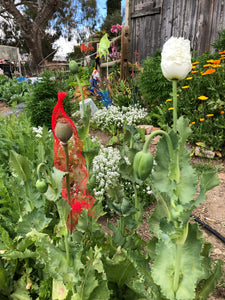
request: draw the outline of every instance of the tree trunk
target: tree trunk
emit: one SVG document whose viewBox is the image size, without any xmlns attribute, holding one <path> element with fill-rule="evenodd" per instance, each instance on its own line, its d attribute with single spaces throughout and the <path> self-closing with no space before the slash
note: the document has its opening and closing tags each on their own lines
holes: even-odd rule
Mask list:
<svg viewBox="0 0 225 300">
<path fill-rule="evenodd" d="M 39 72 L 41 63 L 43 59 L 42 48 L 41 33 L 39 29 L 35 30 L 33 28 L 32 33 L 32 37 L 30 34 L 30 38 L 28 35 L 26 41 L 30 51 L 30 59 L 29 63 L 32 73 L 36 73 L 37 74 Z"/>
<path fill-rule="evenodd" d="M 40 67 L 40 64 L 43 58 L 42 49 L 42 43 L 41 41 L 42 33 L 49 20 L 58 9 L 61 3 L 61 0 L 47 0 L 45 3 L 37 12 L 36 18 L 32 21 L 27 18 L 21 14 L 20 10 L 18 10 L 14 2 L 9 0 L 0 0 L 0 4 L 13 16 L 15 21 L 19 26 L 23 37 L 26 42 L 28 47 L 30 51 L 31 58 L 31 62 L 30 64 L 33 72 L 37 73 Z"/>
</svg>

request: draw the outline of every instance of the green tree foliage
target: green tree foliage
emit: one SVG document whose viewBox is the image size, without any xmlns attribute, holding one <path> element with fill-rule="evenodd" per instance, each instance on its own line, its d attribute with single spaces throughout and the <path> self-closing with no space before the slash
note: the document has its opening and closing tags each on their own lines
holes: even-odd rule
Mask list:
<svg viewBox="0 0 225 300">
<path fill-rule="evenodd" d="M 95 19 L 97 15 L 96 0 L 59 0 L 55 1 L 51 0 L 37 1 L 31 1 L 23 0 L 19 3 L 16 1 L 8 1 L 2 0 L 0 3 L 0 15 L 2 18 L 0 28 L 3 32 L 3 38 L 0 40 L 2 44 L 21 47 L 31 55 L 31 65 L 33 69 L 37 69 L 38 65 L 42 60 L 46 56 L 52 52 L 52 48 L 50 46 L 59 36 L 63 35 L 70 39 L 74 36 L 74 29 L 78 28 L 80 24 L 91 29 L 96 25 Z M 53 31 L 53 34 L 48 33 Z"/>
<path fill-rule="evenodd" d="M 121 11 L 121 0 L 107 0 L 107 16 L 110 15 L 112 15 L 116 10 Z"/>
<path fill-rule="evenodd" d="M 121 24 L 122 24 L 121 7 L 121 0 L 116 0 L 110 1 L 112 0 L 107 0 L 106 4 L 107 6 L 107 15 L 101 27 L 101 29 L 105 31 L 110 34 L 110 30 L 112 26 L 112 25 Z"/>
</svg>

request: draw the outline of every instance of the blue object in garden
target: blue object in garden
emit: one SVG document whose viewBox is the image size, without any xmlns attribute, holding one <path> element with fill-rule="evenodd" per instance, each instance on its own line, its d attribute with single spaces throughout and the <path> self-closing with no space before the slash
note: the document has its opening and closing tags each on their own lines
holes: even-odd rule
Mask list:
<svg viewBox="0 0 225 300">
<path fill-rule="evenodd" d="M 18 84 L 19 83 L 26 80 L 26 78 L 24 77 L 19 77 L 17 80 Z"/>
<path fill-rule="evenodd" d="M 97 92 L 98 96 L 99 94 L 102 98 L 101 97 L 101 102 L 106 106 L 107 110 L 109 108 L 107 107 L 112 105 L 112 100 L 109 96 L 109 91 L 107 90 L 103 91 L 103 92 L 99 90 Z"/>
<path fill-rule="evenodd" d="M 91 77 L 90 84 L 91 82 L 91 86 L 90 90 L 92 94 L 96 94 L 95 93 L 98 88 L 98 81 L 96 79 L 92 78 Z"/>
</svg>

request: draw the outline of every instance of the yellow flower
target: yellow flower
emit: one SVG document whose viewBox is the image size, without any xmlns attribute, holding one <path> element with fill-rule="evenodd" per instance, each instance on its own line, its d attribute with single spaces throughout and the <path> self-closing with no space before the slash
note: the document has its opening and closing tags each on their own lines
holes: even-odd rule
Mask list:
<svg viewBox="0 0 225 300">
<path fill-rule="evenodd" d="M 207 60 L 207 63 L 213 63 L 214 61 L 212 58 L 211 60 Z"/>
<path fill-rule="evenodd" d="M 211 67 L 213 65 L 209 64 L 205 64 L 205 65 L 202 66 L 204 67 Z M 207 62 L 208 62 L 208 61 L 207 60 Z"/>
<path fill-rule="evenodd" d="M 191 71 L 192 74 L 194 74 L 198 72 L 198 70 L 194 70 L 196 71 Z"/>
<path fill-rule="evenodd" d="M 204 96 L 199 96 L 198 98 L 199 100 L 203 100 L 203 101 L 208 99 L 208 97 Z"/>
<path fill-rule="evenodd" d="M 172 107 L 168 108 L 169 111 L 174 110 L 174 109 L 175 108 Z"/>
<path fill-rule="evenodd" d="M 182 86 L 182 89 L 188 89 L 190 87 L 188 86 Z"/>
<path fill-rule="evenodd" d="M 198 62 L 193 62 L 192 65 L 196 65 L 200 63 Z"/>
<path fill-rule="evenodd" d="M 177 97 L 179 97 L 179 94 L 177 94 Z"/>
<path fill-rule="evenodd" d="M 171 102 L 173 100 L 171 99 L 167 99 L 166 102 Z"/>
<path fill-rule="evenodd" d="M 204 121 L 204 118 L 201 118 L 199 119 L 201 123 L 202 122 Z"/>
<path fill-rule="evenodd" d="M 192 69 L 195 69 L 196 67 L 197 66 L 192 66 Z"/>
<path fill-rule="evenodd" d="M 193 125 L 197 122 L 193 122 L 190 124 L 194 124 Z"/>
<path fill-rule="evenodd" d="M 187 77 L 186 80 L 192 80 L 194 78 L 192 77 Z"/>
<path fill-rule="evenodd" d="M 217 68 L 222 66 L 223 65 L 216 64 L 212 66 L 215 68 Z"/>
<path fill-rule="evenodd" d="M 215 115 L 213 114 L 208 114 L 205 116 L 209 117 L 213 117 Z"/>
</svg>

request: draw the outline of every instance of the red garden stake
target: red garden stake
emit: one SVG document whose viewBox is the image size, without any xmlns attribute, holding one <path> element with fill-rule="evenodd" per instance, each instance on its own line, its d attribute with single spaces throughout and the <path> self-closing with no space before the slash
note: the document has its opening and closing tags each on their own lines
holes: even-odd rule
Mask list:
<svg viewBox="0 0 225 300">
<path fill-rule="evenodd" d="M 85 165 L 85 160 L 82 154 L 82 150 L 83 144 L 81 139 L 79 138 L 76 127 L 64 110 L 63 105 L 63 101 L 67 93 L 61 91 L 58 95 L 58 102 L 55 106 L 52 115 L 52 127 L 54 138 L 54 152 L 53 156 L 54 160 L 54 166 L 60 170 L 68 173 L 63 180 L 62 192 L 62 196 L 68 203 L 72 207 L 67 219 L 67 227 L 70 232 L 73 232 L 83 208 L 88 209 L 90 215 L 92 212 L 91 210 L 94 203 L 94 198 L 87 194 L 86 187 L 89 175 Z"/>
</svg>

